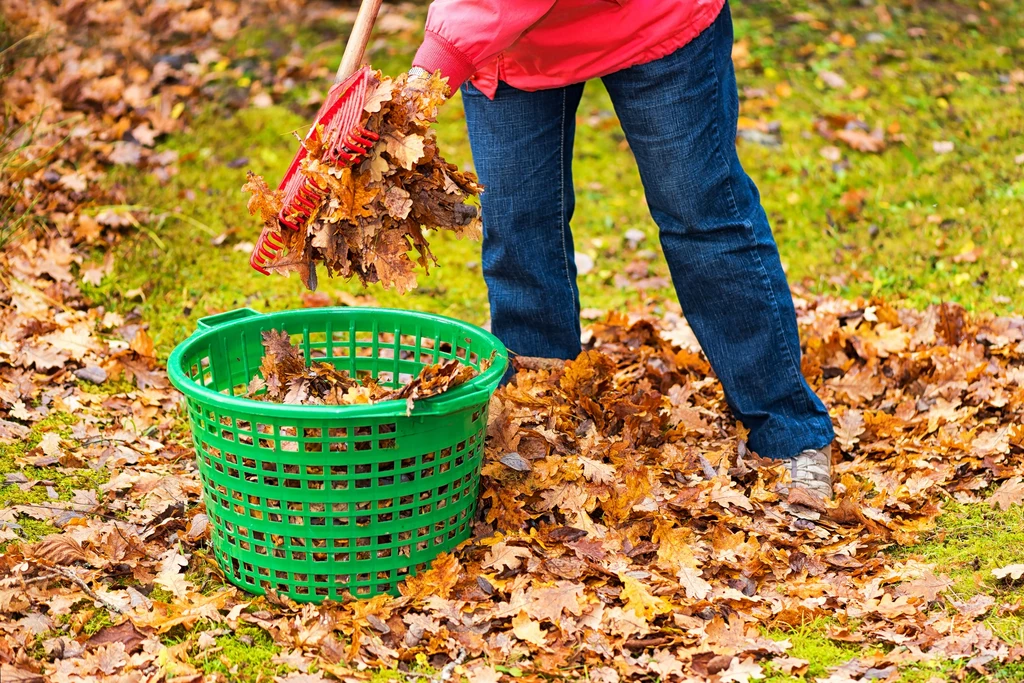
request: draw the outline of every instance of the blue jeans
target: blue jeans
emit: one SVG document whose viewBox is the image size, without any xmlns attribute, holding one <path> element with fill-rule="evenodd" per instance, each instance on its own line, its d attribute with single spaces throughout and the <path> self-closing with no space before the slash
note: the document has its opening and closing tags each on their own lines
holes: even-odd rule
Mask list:
<svg viewBox="0 0 1024 683">
<path fill-rule="evenodd" d="M 802 376 L 795 310 L 774 239 L 756 187 L 739 163 L 735 143 L 739 100 L 731 56 L 733 33 L 728 4 L 716 21 L 692 42 L 664 58 L 604 76 L 604 82 L 637 163 L 652 216 L 660 230 L 660 239 L 683 311 L 722 384 L 731 410 L 750 431 L 750 448 L 764 457 L 785 458 L 829 444 L 834 436 L 829 413 Z M 570 221 L 575 207 L 571 166 L 576 114 L 584 84 L 534 92 L 521 91 L 502 83 L 492 101 L 469 83 L 462 90 L 474 163 L 485 190 L 481 197 L 484 228 L 482 266 L 489 293 L 493 331 L 513 353 L 570 360 L 580 353 L 579 301 Z"/>
</svg>

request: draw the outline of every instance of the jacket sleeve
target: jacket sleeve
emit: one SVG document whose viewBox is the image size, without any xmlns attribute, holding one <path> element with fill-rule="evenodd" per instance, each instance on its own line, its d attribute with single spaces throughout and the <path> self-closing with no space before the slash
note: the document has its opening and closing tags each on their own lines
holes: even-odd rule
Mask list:
<svg viewBox="0 0 1024 683">
<path fill-rule="evenodd" d="M 429 7 L 424 39 L 412 63 L 430 72 L 441 71 L 442 76 L 448 77 L 450 87 L 453 92 L 477 70 L 518 40 L 521 35 L 543 17 L 555 5 L 555 0 L 434 0 Z"/>
</svg>

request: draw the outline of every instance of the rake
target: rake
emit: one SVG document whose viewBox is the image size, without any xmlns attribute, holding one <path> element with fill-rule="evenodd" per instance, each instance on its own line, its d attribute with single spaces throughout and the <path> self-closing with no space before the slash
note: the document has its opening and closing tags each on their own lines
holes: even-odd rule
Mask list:
<svg viewBox="0 0 1024 683">
<path fill-rule="evenodd" d="M 368 66 L 359 68 L 382 0 L 362 0 L 335 81 L 306 136 L 306 141 L 316 135 L 327 141 L 326 158 L 335 165 L 355 166 L 364 159 L 380 136 L 360 126 L 370 71 Z M 308 154 L 306 146 L 302 144 L 278 188 L 283 194 L 283 206 L 277 217 L 279 225 L 294 231 L 304 230 L 326 197 L 327 189 L 300 172 L 301 164 Z M 254 247 L 250 260 L 251 267 L 264 275 L 269 275 L 267 267 L 286 244 L 281 232 L 268 225 L 263 230 Z"/>
</svg>

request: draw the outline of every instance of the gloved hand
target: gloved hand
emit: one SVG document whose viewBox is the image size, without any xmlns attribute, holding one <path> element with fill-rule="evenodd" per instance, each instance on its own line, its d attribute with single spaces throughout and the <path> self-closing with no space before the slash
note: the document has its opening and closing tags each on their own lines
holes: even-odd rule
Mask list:
<svg viewBox="0 0 1024 683">
<path fill-rule="evenodd" d="M 427 90 L 434 75 L 421 67 L 415 66 L 408 70 L 407 75 L 409 87 L 414 90 Z M 445 99 L 450 99 L 451 93 L 450 89 L 446 89 Z"/>
</svg>

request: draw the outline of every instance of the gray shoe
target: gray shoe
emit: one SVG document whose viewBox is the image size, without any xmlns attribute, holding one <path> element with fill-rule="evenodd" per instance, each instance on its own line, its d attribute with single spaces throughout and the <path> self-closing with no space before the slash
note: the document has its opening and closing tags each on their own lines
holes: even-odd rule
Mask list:
<svg viewBox="0 0 1024 683">
<path fill-rule="evenodd" d="M 787 464 L 791 477 L 791 486 L 801 488 L 826 500 L 831 499 L 833 495 L 831 475 L 831 444 L 821 449 L 807 449 L 789 460 Z M 783 493 L 788 495 L 788 488 L 784 488 Z"/>
</svg>

